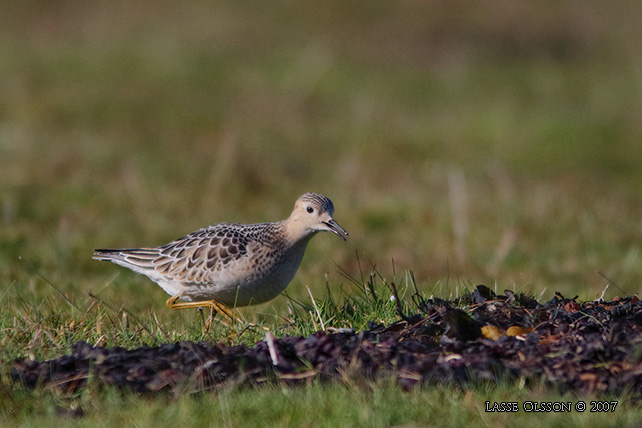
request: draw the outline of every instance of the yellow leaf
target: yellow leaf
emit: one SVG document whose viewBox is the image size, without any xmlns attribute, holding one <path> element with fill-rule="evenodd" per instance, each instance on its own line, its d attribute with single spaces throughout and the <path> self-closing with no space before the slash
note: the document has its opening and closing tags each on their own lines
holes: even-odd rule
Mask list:
<svg viewBox="0 0 642 428">
<path fill-rule="evenodd" d="M 481 330 L 483 335 L 487 338 L 492 340 L 496 340 L 500 337 L 506 334 L 506 332 L 502 329 L 498 327 L 491 325 L 486 325 L 481 328 Z"/>
<path fill-rule="evenodd" d="M 512 326 L 507 329 L 506 335 L 511 336 L 524 336 L 531 332 L 534 329 L 530 328 L 525 328 L 518 326 Z"/>
</svg>

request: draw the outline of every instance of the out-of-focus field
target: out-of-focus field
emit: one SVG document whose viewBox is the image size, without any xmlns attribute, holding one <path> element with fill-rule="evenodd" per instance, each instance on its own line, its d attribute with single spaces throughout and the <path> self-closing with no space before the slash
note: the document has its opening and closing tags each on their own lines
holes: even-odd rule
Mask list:
<svg viewBox="0 0 642 428">
<path fill-rule="evenodd" d="M 92 303 L 89 292 L 116 308 L 152 315 L 164 326 L 195 322 L 197 315 L 165 310 L 166 294 L 152 282 L 115 265 L 90 260 L 93 247 L 156 246 L 218 221 L 257 222 L 285 219 L 299 195 L 309 190 L 324 193 L 335 202 L 335 219 L 351 233 L 347 244 L 327 233 L 314 238 L 287 294 L 308 301 L 307 283 L 316 297 L 350 285 L 337 268 L 357 277 L 375 267 L 387 280 L 405 284 L 406 272 L 413 270 L 419 290 L 447 299 L 473 284 L 484 283 L 497 290 L 514 289 L 550 299 L 555 291 L 589 300 L 599 297 L 608 283 L 606 298 L 640 292 L 642 274 L 642 2 L 472 3 L 456 1 L 412 2 L 133 2 L 29 1 L 4 4 L 0 16 L 0 302 L 5 313 L 0 334 L 4 358 L 21 354 L 20 336 L 40 355 L 49 355 L 25 329 L 40 322 L 24 314 L 44 308 L 44 313 L 75 313 L 54 288 L 85 309 Z M 268 304 L 242 311 L 250 319 L 265 318 L 278 324 L 288 299 L 281 297 Z"/>
<path fill-rule="evenodd" d="M 0 184 L 1 188 L 0 273 L 7 299 L 51 292 L 19 256 L 66 292 L 81 294 L 91 290 L 140 306 L 163 306 L 164 292 L 117 267 L 91 261 L 93 247 L 158 245 L 217 221 L 259 222 L 286 218 L 296 197 L 308 190 L 326 193 L 335 202 L 337 219 L 352 234 L 347 245 L 328 235 L 315 238 L 290 292 L 301 296 L 304 282 L 316 287 L 327 272 L 332 283 L 338 281 L 335 264 L 355 273 L 357 253 L 391 277 L 393 258 L 397 272 L 412 269 L 422 286 L 482 283 L 552 295 L 554 291 L 596 298 L 607 283 L 599 271 L 619 285 L 608 294 L 637 293 L 642 275 L 642 47 L 641 6 L 577 2 L 566 6 L 522 5 L 501 1 L 495 10 L 454 2 L 412 2 L 404 4 L 334 2 L 323 5 L 247 2 L 211 5 L 203 1 L 180 5 L 171 2 L 47 3 L 25 2 L 4 7 L 0 44 Z"/>
</svg>

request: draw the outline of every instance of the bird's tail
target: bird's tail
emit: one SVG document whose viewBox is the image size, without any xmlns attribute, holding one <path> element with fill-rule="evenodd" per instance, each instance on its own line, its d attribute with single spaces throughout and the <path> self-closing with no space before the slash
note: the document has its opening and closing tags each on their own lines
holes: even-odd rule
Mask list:
<svg viewBox="0 0 642 428">
<path fill-rule="evenodd" d="M 120 260 L 124 258 L 127 253 L 131 253 L 135 250 L 131 249 L 95 249 L 93 253 L 93 260 L 106 261 Z"/>
<path fill-rule="evenodd" d="M 118 264 L 127 265 L 132 265 L 142 267 L 151 267 L 153 260 L 159 257 L 159 250 L 154 248 L 138 248 L 136 249 L 95 249 L 93 255 L 93 260 L 106 261 L 110 261 Z"/>
</svg>

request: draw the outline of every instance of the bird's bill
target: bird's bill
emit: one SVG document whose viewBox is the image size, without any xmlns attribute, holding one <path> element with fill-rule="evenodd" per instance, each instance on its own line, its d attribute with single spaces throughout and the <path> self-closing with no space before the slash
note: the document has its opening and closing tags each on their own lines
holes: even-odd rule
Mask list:
<svg viewBox="0 0 642 428">
<path fill-rule="evenodd" d="M 334 219 L 330 220 L 326 222 L 322 222 L 328 227 L 328 230 L 332 232 L 338 236 L 345 241 L 346 240 L 345 236 L 347 236 L 348 232 L 343 229 Z"/>
</svg>

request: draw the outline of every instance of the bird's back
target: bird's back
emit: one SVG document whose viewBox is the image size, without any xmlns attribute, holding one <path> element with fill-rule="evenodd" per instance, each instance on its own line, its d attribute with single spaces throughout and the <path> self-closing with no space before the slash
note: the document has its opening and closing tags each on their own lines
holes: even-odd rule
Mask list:
<svg viewBox="0 0 642 428">
<path fill-rule="evenodd" d="M 99 249 L 94 251 L 94 259 L 110 261 L 145 275 L 157 283 L 171 295 L 182 293 L 184 299 L 191 300 L 214 298 L 231 306 L 242 306 L 269 300 L 277 295 L 287 286 L 299 266 L 305 246 L 289 245 L 279 222 L 248 225 L 225 223 L 220 223 L 196 231 L 186 236 L 156 248 L 119 249 Z"/>
</svg>

